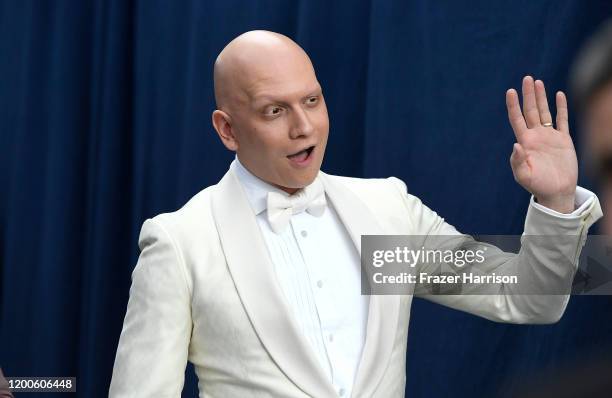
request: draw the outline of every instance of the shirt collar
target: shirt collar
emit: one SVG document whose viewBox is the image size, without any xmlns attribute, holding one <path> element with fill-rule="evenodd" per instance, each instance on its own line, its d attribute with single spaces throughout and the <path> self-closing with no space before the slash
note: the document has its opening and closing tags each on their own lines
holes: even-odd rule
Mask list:
<svg viewBox="0 0 612 398">
<path fill-rule="evenodd" d="M 230 167 L 233 169 L 245 190 L 246 195 L 252 209 L 256 216 L 266 210 L 267 206 L 267 196 L 269 192 L 277 192 L 286 196 L 290 195 L 274 186 L 262 180 L 253 174 L 242 165 L 237 156 L 236 156 Z"/>
<path fill-rule="evenodd" d="M 290 196 L 288 193 L 264 181 L 253 174 L 242 165 L 237 156 L 236 156 L 230 167 L 233 169 L 244 189 L 249 203 L 256 216 L 267 209 L 267 198 L 269 192 L 277 192 L 285 196 Z M 308 190 L 308 186 L 303 189 Z"/>
</svg>

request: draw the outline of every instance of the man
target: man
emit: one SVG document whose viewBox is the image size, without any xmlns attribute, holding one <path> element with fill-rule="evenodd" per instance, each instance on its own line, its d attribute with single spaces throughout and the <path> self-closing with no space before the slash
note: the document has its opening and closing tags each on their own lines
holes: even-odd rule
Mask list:
<svg viewBox="0 0 612 398">
<path fill-rule="evenodd" d="M 612 217 L 608 214 L 608 210 L 612 210 L 612 20 L 608 20 L 597 31 L 587 42 L 581 51 L 572 69 L 571 85 L 576 105 L 580 111 L 588 154 L 586 158 L 590 163 L 592 173 L 598 182 L 602 199 L 602 206 L 605 212 L 604 218 L 601 227 L 604 234 L 612 235 Z"/>
<path fill-rule="evenodd" d="M 371 234 L 450 235 L 456 238 L 441 242 L 441 246 L 456 250 L 471 242 L 406 191 L 406 187 L 399 179 L 367 180 L 327 175 L 320 171 L 328 135 L 328 117 L 323 94 L 309 58 L 299 46 L 283 35 L 257 30 L 235 38 L 217 57 L 214 76 L 217 107 L 211 120 L 223 144 L 238 156 L 219 184 L 203 190 L 178 211 L 145 221 L 140 237 L 141 256 L 134 271 L 127 312 L 119 344 L 110 390 L 110 397 L 180 397 L 187 359 L 195 365 L 201 397 L 403 397 L 405 387 L 405 359 L 411 295 L 360 295 L 360 236 Z M 507 91 L 509 119 L 518 138 L 510 161 L 516 180 L 535 195 L 527 215 L 524 233 L 532 235 L 568 235 L 571 241 L 540 247 L 528 243 L 517 256 L 498 252 L 497 265 L 520 270 L 542 288 L 570 286 L 587 228 L 601 215 L 596 196 L 576 186 L 578 164 L 568 129 L 564 94 L 557 93 L 557 129 L 553 129 L 543 84 L 528 77 L 523 81 L 524 119 L 514 90 Z M 502 295 L 428 296 L 431 300 L 497 321 L 524 323 L 550 323 L 559 320 L 570 297 L 549 295 Z"/>
</svg>

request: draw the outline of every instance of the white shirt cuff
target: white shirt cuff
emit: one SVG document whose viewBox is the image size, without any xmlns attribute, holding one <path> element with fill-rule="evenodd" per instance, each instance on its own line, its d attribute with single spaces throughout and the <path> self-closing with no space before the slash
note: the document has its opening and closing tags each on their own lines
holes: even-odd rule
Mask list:
<svg viewBox="0 0 612 398">
<path fill-rule="evenodd" d="M 550 215 L 557 217 L 571 219 L 580 217 L 590 206 L 595 199 L 596 195 L 592 192 L 577 185 L 575 195 L 574 204 L 575 210 L 571 213 L 567 214 L 558 212 L 542 205 L 536 202 L 534 196 L 532 195 L 530 200 L 530 204 L 536 208 Z"/>
</svg>

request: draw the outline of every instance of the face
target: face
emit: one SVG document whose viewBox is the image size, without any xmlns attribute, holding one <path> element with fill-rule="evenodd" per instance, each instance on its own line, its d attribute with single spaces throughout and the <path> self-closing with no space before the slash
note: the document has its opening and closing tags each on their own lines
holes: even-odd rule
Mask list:
<svg viewBox="0 0 612 398">
<path fill-rule="evenodd" d="M 609 82 L 595 95 L 589 104 L 586 116 L 586 125 L 588 148 L 591 155 L 594 161 L 597 175 L 599 179 L 601 191 L 599 192 L 604 212 L 604 217 L 601 228 L 603 233 L 608 234 L 612 234 L 612 216 L 610 216 L 610 210 L 612 210 L 612 82 Z"/>
<path fill-rule="evenodd" d="M 234 148 L 241 163 L 256 176 L 269 183 L 291 193 L 312 183 L 321 167 L 328 137 L 329 123 L 325 100 L 311 64 L 306 55 L 281 57 L 273 62 L 248 68 L 241 77 L 243 90 L 242 95 L 233 102 L 227 113 L 229 117 L 228 126 L 234 139 Z"/>
<path fill-rule="evenodd" d="M 590 152 L 592 153 L 597 164 L 598 173 L 612 183 L 612 148 L 612 82 L 610 82 L 597 92 L 597 93 L 590 102 L 586 115 L 586 127 Z"/>
</svg>

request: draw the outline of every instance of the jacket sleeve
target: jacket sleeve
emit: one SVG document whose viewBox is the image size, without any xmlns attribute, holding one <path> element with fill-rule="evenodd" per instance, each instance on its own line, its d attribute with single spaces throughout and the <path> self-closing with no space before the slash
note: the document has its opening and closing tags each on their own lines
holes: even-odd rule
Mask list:
<svg viewBox="0 0 612 398">
<path fill-rule="evenodd" d="M 596 196 L 582 188 L 593 198 L 583 211 L 578 215 L 560 217 L 535 206 L 532 200 L 528 209 L 519 253 L 507 253 L 492 245 L 475 241 L 472 237 L 462 234 L 414 196 L 407 193 L 406 185 L 398 178 L 391 178 L 402 196 L 408 215 L 412 219 L 414 230 L 411 234 L 424 236 L 435 249 L 453 251 L 487 247 L 484 264 L 479 264 L 475 274 L 519 275 L 519 284 L 474 284 L 462 285 L 461 294 L 431 294 L 430 287 L 416 286 L 415 295 L 446 306 L 471 313 L 497 322 L 545 324 L 557 322 L 564 312 L 568 302 L 573 278 L 578 266 L 578 261 L 589 227 L 603 215 Z M 440 270 L 434 266 L 425 265 L 418 271 L 433 275 Z M 547 294 L 531 294 L 545 291 Z M 471 272 L 468 267 L 462 272 Z"/>
<path fill-rule="evenodd" d="M 192 329 L 191 309 L 190 305 L 191 297 L 185 265 L 180 251 L 161 221 L 157 218 L 144 221 L 139 238 L 140 256 L 133 272 L 127 310 L 118 346 L 109 393 L 110 398 L 163 397 L 180 397 L 184 382 L 184 374 L 188 356 L 188 350 Z"/>
</svg>

